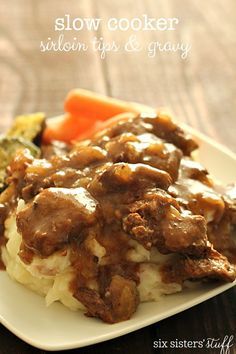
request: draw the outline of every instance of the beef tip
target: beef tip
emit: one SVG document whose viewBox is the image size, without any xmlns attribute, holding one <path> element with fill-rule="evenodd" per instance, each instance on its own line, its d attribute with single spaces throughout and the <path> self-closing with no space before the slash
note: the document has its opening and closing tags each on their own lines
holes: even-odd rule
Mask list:
<svg viewBox="0 0 236 354">
<path fill-rule="evenodd" d="M 54 141 L 50 143 L 51 144 L 41 146 L 41 154 L 42 158 L 49 159 L 53 156 L 61 156 L 65 155 L 70 151 L 71 147 L 70 145 L 65 143 L 61 141 Z"/>
<path fill-rule="evenodd" d="M 153 245 L 155 237 L 159 236 L 161 240 L 160 227 L 161 219 L 165 217 L 166 212 L 171 204 L 175 205 L 178 209 L 178 203 L 170 196 L 165 192 L 160 189 L 156 189 L 158 190 L 148 192 L 143 195 L 143 199 L 138 200 L 131 204 L 128 208 L 128 214 L 123 217 L 123 229 L 133 238 L 143 245 L 145 248 L 150 249 Z"/>
<path fill-rule="evenodd" d="M 165 218 L 161 222 L 161 229 L 162 235 L 165 241 L 165 246 L 168 251 L 190 254 L 191 255 L 203 255 L 209 247 L 209 243 L 207 237 L 206 223 L 204 217 L 197 215 L 192 215 L 188 213 L 182 212 L 181 213 L 171 206 L 166 214 Z M 157 248 L 158 246 L 158 238 L 157 240 Z"/>
<path fill-rule="evenodd" d="M 24 180 L 24 184 L 22 187 L 21 195 L 20 196 L 26 201 L 30 200 L 31 199 L 36 195 L 40 192 L 39 191 L 45 188 L 53 187 L 54 186 L 50 180 L 50 176 L 54 173 L 55 173 L 55 168 L 50 161 L 49 161 L 45 159 L 34 159 L 30 165 L 27 168 L 25 172 Z"/>
<path fill-rule="evenodd" d="M 161 139 L 157 137 L 153 134 L 147 133 L 136 136 L 130 133 L 124 133 L 119 136 L 112 139 L 105 144 L 105 148 L 108 152 L 108 155 L 112 160 L 114 162 L 143 163 L 151 166 L 165 171 L 169 173 L 174 181 L 178 178 L 178 172 L 180 161 L 182 156 L 182 152 L 173 145 L 165 142 Z"/>
<path fill-rule="evenodd" d="M 5 204 L 0 203 L 0 239 L 2 235 L 3 237 L 5 226 L 4 228 L 4 223 L 6 219 L 8 210 L 7 205 Z"/>
<path fill-rule="evenodd" d="M 108 323 L 114 323 L 114 320 L 109 307 L 104 301 L 101 297 L 99 293 L 95 290 L 89 288 L 83 287 L 79 287 L 73 295 L 79 301 L 85 306 L 86 310 L 87 310 L 86 315 L 90 317 L 97 317 Z"/>
<path fill-rule="evenodd" d="M 109 127 L 96 134 L 95 135 L 91 140 L 92 144 L 100 146 L 103 148 L 105 148 L 106 143 L 111 140 L 124 134 L 131 134 L 134 136 L 147 132 L 145 125 L 140 124 L 140 117 L 138 116 L 133 116 L 132 114 L 132 117 L 128 117 L 128 119 L 124 119 L 117 122 L 112 123 Z"/>
<path fill-rule="evenodd" d="M 106 301 L 110 304 L 113 310 L 113 315 L 115 322 L 122 321 L 129 319 L 136 310 L 139 303 L 139 297 L 137 288 L 135 282 L 131 280 L 126 279 L 119 275 L 114 275 L 112 278 L 111 283 L 105 294 Z"/>
<path fill-rule="evenodd" d="M 128 119 L 117 122 L 112 125 L 101 133 L 104 133 L 97 138 L 95 137 L 94 143 L 102 146 L 110 139 L 118 136 L 122 134 L 127 132 L 131 133 L 135 135 L 139 135 L 145 133 L 151 133 L 164 140 L 175 145 L 177 147 L 183 151 L 184 155 L 189 156 L 193 150 L 195 150 L 199 145 L 194 141 L 192 137 L 187 134 L 177 125 L 173 122 L 169 116 L 160 112 L 159 114 L 142 113 L 135 117 L 128 117 Z"/>
<path fill-rule="evenodd" d="M 4 246 L 7 241 L 7 240 L 4 235 L 5 227 L 4 228 L 4 223 L 6 219 L 7 215 L 7 205 L 0 203 L 0 271 L 6 268 L 2 260 L 2 246 Z"/>
<path fill-rule="evenodd" d="M 236 225 L 236 183 L 232 184 L 229 184 L 225 189 L 223 196 L 224 199 L 226 204 L 226 212 L 229 217 L 231 223 L 235 225 Z"/>
<path fill-rule="evenodd" d="M 221 220 L 217 223 L 211 223 L 208 228 L 208 233 L 210 241 L 211 241 L 216 249 L 228 258 L 231 263 L 236 264 L 236 183 L 227 186 L 223 191 L 223 198 L 225 203 L 225 207 L 224 214 Z"/>
<path fill-rule="evenodd" d="M 236 276 L 236 268 L 234 265 L 230 264 L 226 257 L 225 257 L 215 250 L 211 249 L 208 255 L 203 258 L 183 257 L 171 264 L 163 266 L 163 270 L 162 277 L 164 282 L 177 282 L 181 283 L 186 280 L 197 279 L 210 278 L 215 279 L 219 279 L 230 282 L 234 280 Z"/>
<path fill-rule="evenodd" d="M 208 172 L 199 162 L 195 161 L 190 158 L 185 157 L 181 159 L 179 175 L 180 180 L 181 179 L 188 178 L 200 181 L 201 183 L 205 184 L 210 187 L 214 186 L 213 185 L 212 181 L 209 177 Z"/>
<path fill-rule="evenodd" d="M 105 189 L 109 191 L 120 190 L 130 188 L 136 189 L 148 187 L 159 187 L 165 189 L 167 189 L 171 183 L 171 179 L 170 175 L 166 172 L 150 166 L 141 164 L 115 163 L 109 167 L 104 171 L 100 177 L 100 181 Z"/>
<path fill-rule="evenodd" d="M 177 252 L 198 255 L 203 254 L 209 247 L 206 234 L 206 226 L 204 218 L 199 215 L 192 215 L 189 213 L 181 212 L 177 203 L 170 195 L 162 191 L 157 191 L 145 195 L 145 199 L 136 202 L 130 206 L 128 215 L 123 218 L 123 229 L 130 234 L 130 236 L 142 244 L 145 248 L 149 249 L 153 246 L 156 246 L 160 252 L 164 253 Z"/>
<path fill-rule="evenodd" d="M 4 224 L 6 219 L 8 210 L 7 209 L 7 205 L 0 203 L 0 270 L 5 269 L 5 267 L 2 260 L 2 254 L 1 256 L 2 251 L 2 247 L 7 241 L 7 240 L 4 235 L 5 228 Z"/>
<path fill-rule="evenodd" d="M 87 191 L 83 188 L 72 189 L 58 188 L 50 188 L 44 190 L 35 197 L 32 202 L 28 203 L 23 210 L 19 211 L 17 215 L 17 227 L 19 232 L 22 236 L 24 248 L 25 247 L 42 257 L 47 257 L 67 244 L 71 236 L 79 237 L 81 230 L 95 223 L 97 219 L 97 203 Z"/>
<path fill-rule="evenodd" d="M 9 176 L 7 182 L 15 186 L 17 194 L 21 195 L 22 188 L 24 188 L 25 184 L 25 180 L 24 180 L 27 168 L 32 163 L 34 159 L 30 152 L 30 150 L 26 149 L 22 150 L 18 150 L 16 153 L 14 158 L 8 168 L 8 174 Z"/>
<path fill-rule="evenodd" d="M 97 146 L 81 146 L 79 145 L 74 147 L 68 157 L 68 167 L 71 167 L 77 169 L 82 169 L 86 167 L 89 167 L 94 164 L 103 162 L 106 160 L 107 154 L 105 150 Z"/>
<path fill-rule="evenodd" d="M 226 211 L 224 216 L 220 221 L 219 223 L 210 223 L 208 226 L 208 237 L 211 243 L 213 244 L 214 248 L 228 258 L 228 259 L 231 263 L 236 264 L 236 231 L 232 224 L 229 216 Z"/>
<path fill-rule="evenodd" d="M 225 204 L 223 199 L 221 195 L 212 188 L 204 184 L 197 180 L 188 178 L 184 178 L 179 180 L 174 184 L 169 187 L 169 193 L 175 197 L 180 204 L 185 208 L 191 211 L 192 213 L 197 214 L 204 216 L 208 223 L 213 221 L 218 222 L 222 217 L 224 213 L 225 208 Z"/>
<path fill-rule="evenodd" d="M 113 276 L 118 275 L 126 279 L 132 280 L 133 281 L 137 284 L 139 284 L 140 279 L 139 278 L 139 263 L 127 262 L 128 261 L 120 263 L 121 262 L 114 263 L 113 261 L 111 264 L 105 265 L 101 265 L 99 268 L 99 272 L 98 276 L 99 282 L 99 291 L 101 295 L 101 296 L 105 296 L 107 289 L 108 288 L 110 283 Z"/>
<path fill-rule="evenodd" d="M 53 155 L 49 160 L 43 159 L 35 159 L 27 168 L 25 172 L 25 186 L 22 190 L 22 196 L 26 202 L 31 199 L 43 189 L 51 187 L 58 187 L 73 188 L 78 185 L 78 181 L 86 174 L 83 171 L 84 168 L 97 163 L 103 161 L 106 156 L 106 151 L 98 147 L 86 146 L 81 146 L 79 147 L 74 147 L 68 155 L 59 155 L 61 156 Z"/>
<path fill-rule="evenodd" d="M 173 144 L 183 151 L 184 155 L 190 156 L 191 152 L 198 148 L 198 144 L 196 142 L 191 136 L 187 134 L 176 124 L 172 120 L 169 116 L 160 112 L 159 114 L 151 116 L 150 114 L 141 113 L 140 118 L 143 122 L 151 125 L 151 132 L 168 142 Z"/>
<path fill-rule="evenodd" d="M 223 199 L 221 194 L 216 190 L 212 180 L 209 176 L 207 170 L 199 163 L 185 157 L 181 161 L 180 167 L 179 178 L 173 185 L 171 185 L 168 191 L 171 195 L 175 197 L 183 208 L 190 210 L 194 214 L 198 214 L 204 216 L 207 222 L 207 223 L 220 221 L 225 211 L 225 203 Z"/>
<path fill-rule="evenodd" d="M 107 288 L 104 296 L 102 298 L 97 291 L 87 288 L 78 288 L 74 295 L 76 299 L 80 301 L 87 309 L 87 315 L 100 318 L 104 321 L 110 323 L 114 323 L 122 321 L 128 320 L 136 310 L 139 303 L 139 297 L 137 288 L 135 282 L 131 280 L 125 278 L 119 275 L 114 275 L 111 280 L 110 284 Z"/>
<path fill-rule="evenodd" d="M 84 241 L 79 240 L 81 242 L 78 242 L 78 239 L 73 239 L 71 243 L 70 255 L 70 259 L 71 265 L 75 271 L 75 277 L 71 285 L 73 291 L 78 288 L 78 283 L 82 287 L 87 287 L 90 282 L 94 282 L 94 279 L 96 279 L 98 272 L 98 263 L 99 259 L 96 250 L 96 246 L 93 246 L 94 242 L 98 245 L 93 236 L 93 230 L 94 229 L 90 228 L 87 233 L 85 229 L 84 231 L 87 237 L 84 238 Z"/>
</svg>

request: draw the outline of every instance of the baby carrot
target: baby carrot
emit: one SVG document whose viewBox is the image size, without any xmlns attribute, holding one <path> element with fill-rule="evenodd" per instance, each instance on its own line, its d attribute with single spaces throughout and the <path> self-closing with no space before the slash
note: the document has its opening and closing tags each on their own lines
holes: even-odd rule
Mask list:
<svg viewBox="0 0 236 354">
<path fill-rule="evenodd" d="M 85 90 L 81 89 L 77 89 L 70 91 L 66 98 L 64 107 L 66 112 L 68 112 L 75 116 L 81 116 L 86 117 L 91 120 L 105 120 L 114 116 L 121 113 L 128 112 L 133 112 L 138 113 L 135 107 L 131 104 L 127 102 L 113 98 L 108 97 L 100 94 Z"/>
<path fill-rule="evenodd" d="M 70 142 L 78 136 L 79 136 L 86 131 L 91 129 L 94 124 L 94 122 L 90 120 L 85 117 L 80 117 L 72 115 L 67 113 L 63 116 L 55 118 L 47 119 L 47 125 L 43 133 L 43 143 L 49 143 L 54 140 L 58 140 L 66 142 Z"/>
<path fill-rule="evenodd" d="M 130 102 L 128 102 L 109 97 L 83 89 L 75 89 L 70 91 L 66 98 L 64 106 L 66 114 L 63 116 L 47 120 L 47 125 L 43 134 L 43 139 L 44 143 L 49 143 L 53 140 L 60 140 L 65 142 L 69 142 L 86 137 L 99 130 L 106 127 L 101 123 L 113 117 L 128 113 L 136 114 L 145 111 L 147 112 L 151 110 L 154 111 L 150 107 Z"/>
</svg>

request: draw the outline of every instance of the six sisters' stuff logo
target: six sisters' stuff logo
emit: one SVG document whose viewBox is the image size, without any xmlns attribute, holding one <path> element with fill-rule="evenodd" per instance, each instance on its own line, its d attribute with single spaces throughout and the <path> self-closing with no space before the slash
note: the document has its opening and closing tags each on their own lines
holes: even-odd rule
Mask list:
<svg viewBox="0 0 236 354">
<path fill-rule="evenodd" d="M 105 59 L 106 55 L 110 52 L 117 52 L 121 51 L 129 53 L 145 52 L 149 58 L 154 58 L 162 53 L 178 53 L 181 59 L 186 59 L 190 53 L 191 47 L 189 43 L 181 41 L 177 42 L 156 40 L 152 41 L 141 41 L 139 37 L 139 32 L 146 33 L 150 31 L 160 33 L 166 31 L 176 31 L 180 22 L 179 18 L 166 18 L 162 17 L 158 18 L 150 17 L 145 13 L 139 17 L 129 18 L 118 18 L 112 17 L 105 20 L 101 18 L 83 18 L 79 17 L 73 18 L 67 13 L 64 17 L 56 18 L 54 25 L 55 34 L 59 35 L 55 38 L 51 38 L 55 36 L 49 36 L 47 39 L 40 42 L 40 52 L 47 52 L 51 51 L 58 52 L 86 52 L 92 50 L 99 53 L 101 59 Z M 108 40 L 99 35 L 103 25 L 111 34 L 119 31 L 123 33 L 128 33 L 123 42 L 112 39 Z M 81 31 L 89 31 L 95 34 L 86 41 L 82 41 L 79 36 L 75 36 L 75 33 L 81 34 Z M 74 33 L 69 40 L 65 34 Z"/>
<path fill-rule="evenodd" d="M 176 339 L 167 341 L 167 340 L 158 339 L 153 342 L 153 348 L 156 349 L 167 349 L 169 348 L 177 350 L 186 349 L 191 349 L 197 353 L 199 348 L 200 349 L 204 349 L 210 353 L 211 349 L 215 349 L 214 353 L 224 354 L 228 354 L 232 353 L 230 348 L 232 348 L 234 344 L 234 335 L 225 335 L 224 338 L 204 338 L 200 340 L 182 340 Z"/>
</svg>

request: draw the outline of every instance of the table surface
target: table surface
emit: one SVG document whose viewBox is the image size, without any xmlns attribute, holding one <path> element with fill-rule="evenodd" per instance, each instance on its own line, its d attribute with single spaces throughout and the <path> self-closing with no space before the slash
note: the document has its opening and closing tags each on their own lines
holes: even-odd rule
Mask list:
<svg viewBox="0 0 236 354">
<path fill-rule="evenodd" d="M 93 0 L 64 0 L 56 1 L 12 0 L 8 2 L 0 1 L 0 10 L 0 131 L 4 131 L 16 114 L 38 111 L 45 111 L 49 117 L 62 112 L 64 97 L 71 88 L 82 87 L 124 99 L 136 101 L 156 106 L 168 106 L 178 118 L 230 148 L 236 151 L 236 108 L 235 104 L 236 82 L 236 47 L 235 22 L 236 4 L 235 0 L 135 0 Z M 146 13 L 152 17 L 180 17 L 180 24 L 177 31 L 153 32 L 138 32 L 139 41 L 188 42 L 192 45 L 190 56 L 185 60 L 179 58 L 179 53 L 160 53 L 154 58 L 148 58 L 145 53 L 109 53 L 104 60 L 100 59 L 99 54 L 91 51 L 84 53 L 74 53 L 56 52 L 40 53 L 39 42 L 55 36 L 54 25 L 55 18 L 68 13 L 75 17 L 136 17 Z M 236 322 L 235 288 L 219 296 L 182 313 L 143 329 L 117 339 L 89 347 L 71 351 L 71 353 L 110 353 L 164 353 L 168 351 L 153 349 L 153 341 L 159 338 L 164 340 L 177 339 L 195 340 L 209 337 L 222 338 L 228 334 L 235 334 Z M 46 353 L 29 346 L 0 326 L 0 354 Z M 130 33 L 124 32 L 108 32 L 103 25 L 97 35 L 108 41 L 124 41 Z M 90 39 L 95 33 L 83 31 L 78 35 L 81 41 Z M 214 349 L 206 353 L 219 353 L 219 349 Z M 193 350 L 181 350 L 183 354 Z"/>
</svg>

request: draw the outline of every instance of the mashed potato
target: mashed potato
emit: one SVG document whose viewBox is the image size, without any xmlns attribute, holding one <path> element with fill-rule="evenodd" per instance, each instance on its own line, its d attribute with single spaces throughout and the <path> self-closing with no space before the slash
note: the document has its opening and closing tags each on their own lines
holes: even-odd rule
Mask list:
<svg viewBox="0 0 236 354">
<path fill-rule="evenodd" d="M 5 235 L 8 240 L 6 247 L 3 247 L 2 254 L 3 261 L 6 266 L 6 270 L 10 277 L 29 288 L 40 295 L 45 296 L 46 304 L 49 305 L 55 301 L 60 301 L 66 306 L 73 310 L 84 309 L 84 306 L 74 298 L 69 290 L 69 284 L 72 278 L 72 271 L 69 260 L 69 254 L 63 256 L 59 253 L 54 254 L 46 259 L 41 259 L 38 257 L 34 257 L 33 261 L 29 266 L 22 262 L 18 255 L 21 242 L 21 237 L 16 228 L 16 217 L 14 213 L 6 220 L 5 225 L 6 230 Z M 21 210 L 24 206 L 24 202 L 21 200 L 18 205 L 17 211 Z"/>
<path fill-rule="evenodd" d="M 18 255 L 21 243 L 21 235 L 17 232 L 16 221 L 16 215 L 12 214 L 5 222 L 5 235 L 8 240 L 6 246 L 2 248 L 2 257 L 6 266 L 6 270 L 10 277 L 37 293 L 45 297 L 47 307 L 54 302 L 59 301 L 72 310 L 84 310 L 84 306 L 77 300 L 73 296 L 69 289 L 69 285 L 73 276 L 73 272 L 70 263 L 69 250 L 66 254 L 59 252 L 55 253 L 46 259 L 41 259 L 35 255 L 32 263 L 28 265 L 22 262 Z M 182 287 L 178 284 L 174 283 L 167 284 L 162 282 L 160 272 L 160 266 L 174 255 L 163 255 L 153 248 L 150 253 L 141 245 L 132 239 L 130 242 L 132 248 L 127 255 L 127 260 L 140 263 L 140 283 L 138 287 L 141 302 L 150 301 L 157 301 L 162 295 L 174 293 L 181 291 Z M 97 241 L 93 240 L 91 244 L 92 251 L 101 260 L 104 255 L 105 250 Z M 21 200 L 18 205 L 17 211 L 21 210 L 24 206 L 24 202 Z"/>
</svg>

